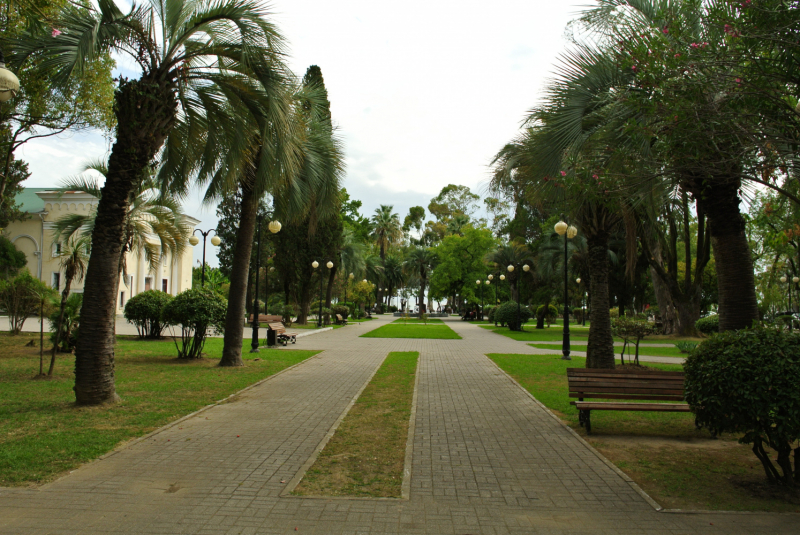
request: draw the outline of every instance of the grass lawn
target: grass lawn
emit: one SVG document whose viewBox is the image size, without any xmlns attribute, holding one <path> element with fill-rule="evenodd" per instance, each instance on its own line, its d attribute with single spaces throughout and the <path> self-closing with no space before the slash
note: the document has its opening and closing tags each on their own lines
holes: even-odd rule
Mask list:
<svg viewBox="0 0 800 535">
<path fill-rule="evenodd" d="M 426 322 L 418 318 L 411 318 L 405 319 L 407 318 L 400 318 L 395 320 L 391 323 L 402 324 L 425 324 Z M 444 322 L 439 319 L 428 319 L 426 324 L 442 324 Z"/>
<path fill-rule="evenodd" d="M 143 435 L 189 413 L 223 398 L 317 353 L 309 350 L 262 349 L 257 355 L 248 353 L 250 340 L 245 337 L 244 368 L 216 368 L 222 349 L 222 339 L 210 338 L 205 345 L 206 358 L 189 361 L 178 361 L 172 341 L 145 341 L 119 337 L 116 352 L 116 389 L 122 399 L 120 403 L 104 407 L 75 407 L 74 402 L 74 355 L 59 354 L 53 380 L 33 380 L 39 369 L 39 347 L 24 347 L 32 338 L 38 342 L 38 334 L 28 333 L 13 337 L 3 332 L 0 336 L 0 454 L 0 486 L 40 484 L 52 480 L 61 474 L 114 449 L 120 443 Z"/>
<path fill-rule="evenodd" d="M 408 338 L 431 339 L 462 339 L 450 327 L 444 324 L 431 324 L 427 325 L 413 324 L 403 324 L 391 323 L 361 335 L 361 337 L 378 338 Z"/>
<path fill-rule="evenodd" d="M 405 453 L 418 357 L 418 352 L 394 352 L 389 354 L 370 382 L 363 391 L 317 459 L 292 493 L 298 495 L 400 497 L 403 476 Z"/>
<path fill-rule="evenodd" d="M 481 325 L 481 327 L 516 340 L 533 342 L 540 341 L 558 341 L 562 340 L 563 332 L 563 327 L 554 325 L 549 328 L 539 329 L 535 329 L 535 322 L 530 322 L 524 325 L 522 332 L 512 331 L 506 327 L 494 327 L 494 325 Z M 683 341 L 702 342 L 706 338 L 681 337 L 669 335 L 651 335 L 642 340 L 641 344 L 654 343 L 674 343 L 678 341 Z M 570 326 L 570 338 L 571 342 L 588 341 L 588 337 L 589 331 L 588 327 L 583 329 Z M 624 341 L 618 337 L 614 337 L 615 343 Z"/>
<path fill-rule="evenodd" d="M 549 355 L 489 354 L 490 358 L 604 455 L 629 475 L 660 504 L 666 508 L 719 510 L 800 511 L 800 495 L 768 486 L 760 463 L 747 445 L 738 444 L 736 437 L 726 435 L 717 440 L 711 439 L 708 432 L 695 430 L 692 415 L 684 413 L 665 413 L 598 411 L 592 413 L 592 435 L 588 437 L 578 423 L 577 410 L 569 404 L 566 367 L 585 367 L 585 359 L 577 356 L 568 362 Z M 648 367 L 666 370 L 682 370 L 681 365 L 648 363 Z"/>
<path fill-rule="evenodd" d="M 675 347 L 670 348 L 654 347 L 644 347 L 640 346 L 639 351 L 640 356 L 644 355 L 683 358 L 687 357 L 689 353 L 682 353 Z M 561 354 L 561 345 L 531 343 L 530 346 L 540 349 L 552 350 Z M 585 352 L 587 348 L 587 344 L 570 344 L 570 351 L 578 351 Z M 634 359 L 635 348 L 629 346 L 625 352 L 626 363 L 628 358 Z M 615 354 L 619 357 L 622 347 L 615 347 Z"/>
</svg>

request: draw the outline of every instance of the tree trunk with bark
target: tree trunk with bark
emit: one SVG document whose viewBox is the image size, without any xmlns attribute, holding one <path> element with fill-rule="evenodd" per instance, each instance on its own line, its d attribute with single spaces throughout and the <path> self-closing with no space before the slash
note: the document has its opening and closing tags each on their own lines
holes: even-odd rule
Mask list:
<svg viewBox="0 0 800 535">
<path fill-rule="evenodd" d="M 76 348 L 74 389 L 77 404 L 92 405 L 115 402 L 119 399 L 115 390 L 114 360 L 115 326 L 120 255 L 122 246 L 124 225 L 131 192 L 165 140 L 174 123 L 177 104 L 172 80 L 153 80 L 143 78 L 122 83 L 115 94 L 115 113 L 117 120 L 116 139 L 109 158 L 107 175 L 98 206 L 92 237 L 92 248 L 85 279 L 83 304 L 81 311 L 81 332 Z"/>
<path fill-rule="evenodd" d="M 720 331 L 743 329 L 751 327 L 754 321 L 759 319 L 752 258 L 745 230 L 746 223 L 739 210 L 740 200 L 738 196 L 740 181 L 731 181 L 720 185 L 716 183 L 705 196 L 702 192 L 697 196 L 709 220 L 711 243 L 715 259 L 718 283 Z"/>
<path fill-rule="evenodd" d="M 674 308 L 671 297 L 665 283 L 651 265 L 650 271 L 660 317 L 663 325 L 662 334 L 673 334 L 677 322 Z"/>
<path fill-rule="evenodd" d="M 258 202 L 256 194 L 249 186 L 244 186 L 242 192 L 241 211 L 231 268 L 229 297 L 226 317 L 222 356 L 218 366 L 243 366 L 242 354 L 243 342 L 243 335 L 250 262 L 256 225 Z"/>
<path fill-rule="evenodd" d="M 587 236 L 589 261 L 591 267 L 590 294 L 591 301 L 589 338 L 587 348 L 586 368 L 615 368 L 615 359 L 609 309 L 609 291 L 608 280 L 609 276 L 608 253 L 608 235 L 603 233 L 598 235 Z"/>
</svg>

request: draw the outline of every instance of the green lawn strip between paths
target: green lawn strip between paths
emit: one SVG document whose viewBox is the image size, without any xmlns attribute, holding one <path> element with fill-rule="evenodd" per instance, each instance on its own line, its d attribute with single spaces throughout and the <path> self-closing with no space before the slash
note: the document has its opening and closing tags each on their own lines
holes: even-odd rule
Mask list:
<svg viewBox="0 0 800 535">
<path fill-rule="evenodd" d="M 396 497 L 401 496 L 405 454 L 418 358 L 418 352 L 391 352 L 387 357 L 348 413 L 293 493 L 297 495 Z"/>
<path fill-rule="evenodd" d="M 588 436 L 578 423 L 578 411 L 570 403 L 566 373 L 568 367 L 585 367 L 585 358 L 575 356 L 571 362 L 550 355 L 490 354 L 486 355 L 610 460 L 629 475 L 662 506 L 675 509 L 708 510 L 800 511 L 800 502 L 777 497 L 785 495 L 782 490 L 767 485 L 763 469 L 747 445 L 738 444 L 736 437 L 725 435 L 716 440 L 711 439 L 707 431 L 694 429 L 694 416 L 689 413 L 665 413 L 621 411 L 592 411 L 592 435 Z M 681 372 L 681 364 L 647 363 L 649 368 Z"/>
<path fill-rule="evenodd" d="M 644 355 L 649 356 L 685 358 L 689 355 L 686 353 L 681 353 L 677 348 L 653 347 L 644 347 L 640 346 L 639 351 L 640 357 Z M 561 346 L 552 344 L 540 344 L 530 343 L 529 346 L 539 349 L 552 350 L 550 351 L 561 353 Z M 587 348 L 587 344 L 570 344 L 570 350 L 573 351 L 585 352 Z M 635 348 L 629 345 L 625 351 L 625 358 L 627 363 L 628 358 L 634 359 L 635 353 Z M 619 357 L 622 347 L 615 347 L 615 354 Z"/>
<path fill-rule="evenodd" d="M 427 320 L 426 322 L 418 318 L 410 318 L 406 319 L 401 317 L 393 321 L 392 323 L 397 324 L 443 324 L 443 321 L 439 319 L 434 319 L 432 318 Z"/>
<path fill-rule="evenodd" d="M 262 349 L 256 354 L 249 354 L 249 340 L 245 340 L 243 355 L 245 367 L 217 368 L 222 349 L 222 339 L 209 338 L 204 347 L 205 358 L 188 361 L 177 360 L 173 341 L 145 341 L 119 337 L 115 354 L 116 389 L 122 400 L 118 404 L 100 407 L 78 407 L 74 406 L 73 379 L 74 355 L 59 354 L 53 380 L 33 380 L 39 369 L 39 347 L 24 347 L 30 339 L 38 340 L 38 334 L 25 333 L 16 337 L 0 334 L 0 414 L 0 486 L 26 485 L 42 483 L 112 450 L 122 442 L 141 436 L 183 416 L 223 398 L 320 352 L 311 350 Z"/>
<path fill-rule="evenodd" d="M 445 324 L 435 325 L 399 324 L 391 323 L 361 335 L 361 337 L 376 338 L 407 338 L 430 339 L 460 339 L 462 338 Z"/>
</svg>

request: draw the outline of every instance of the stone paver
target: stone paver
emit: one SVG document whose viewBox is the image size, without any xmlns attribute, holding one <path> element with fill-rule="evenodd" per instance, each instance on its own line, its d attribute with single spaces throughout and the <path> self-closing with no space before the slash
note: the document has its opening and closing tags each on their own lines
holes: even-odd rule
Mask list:
<svg viewBox="0 0 800 535">
<path fill-rule="evenodd" d="M 542 353 L 534 348 L 457 320 L 447 322 L 464 338 L 460 340 L 361 339 L 357 336 L 394 318 L 385 317 L 373 322 L 330 331 L 298 341 L 297 348 L 326 350 L 321 354 L 241 394 L 236 400 L 215 406 L 39 489 L 0 489 L 0 533 L 29 534 L 94 533 L 195 534 L 364 533 L 408 534 L 725 533 L 788 533 L 797 528 L 797 515 L 674 514 L 656 511 L 633 486 L 484 356 L 491 352 Z M 420 351 L 410 500 L 322 499 L 279 496 L 317 447 L 389 351 Z"/>
</svg>

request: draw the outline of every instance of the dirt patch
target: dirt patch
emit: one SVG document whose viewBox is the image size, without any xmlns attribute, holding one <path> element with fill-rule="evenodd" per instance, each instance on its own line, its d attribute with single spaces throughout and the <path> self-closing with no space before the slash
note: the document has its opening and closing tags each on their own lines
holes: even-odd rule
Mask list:
<svg viewBox="0 0 800 535">
<path fill-rule="evenodd" d="M 598 438 L 585 437 L 589 443 L 598 448 L 616 446 L 632 447 L 665 448 L 692 450 L 700 449 L 721 450 L 746 447 L 733 440 L 693 437 L 673 437 L 618 435 L 611 435 Z"/>
</svg>

